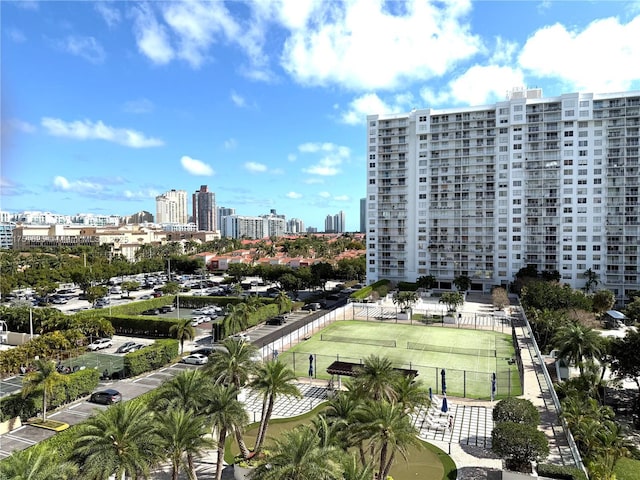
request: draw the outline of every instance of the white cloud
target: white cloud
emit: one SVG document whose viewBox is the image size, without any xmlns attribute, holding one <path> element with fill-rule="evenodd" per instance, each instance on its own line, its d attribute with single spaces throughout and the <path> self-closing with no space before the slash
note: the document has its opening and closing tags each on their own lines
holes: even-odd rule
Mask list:
<svg viewBox="0 0 640 480">
<path fill-rule="evenodd" d="M 313 178 L 308 178 L 302 181 L 304 182 L 304 183 L 309 185 L 320 184 L 325 184 L 324 179 L 316 177 L 311 177 Z"/>
<path fill-rule="evenodd" d="M 486 66 L 474 65 L 460 76 L 451 81 L 446 89 L 442 89 L 436 93 L 426 88 L 421 91 L 422 99 L 430 106 L 435 106 L 449 104 L 480 105 L 491 103 L 504 99 L 507 92 L 511 91 L 514 87 L 519 87 L 525 85 L 524 75 L 520 70 L 505 66 L 490 65 Z"/>
<path fill-rule="evenodd" d="M 99 64 L 105 61 L 106 54 L 101 44 L 93 37 L 68 36 L 63 40 L 59 40 L 55 42 L 55 46 L 59 49 L 80 57 L 91 62 L 92 63 Z"/>
<path fill-rule="evenodd" d="M 56 176 L 53 180 L 53 185 L 56 190 L 64 191 L 68 192 L 85 193 L 95 193 L 100 191 L 103 189 L 102 185 L 92 182 L 81 180 L 70 181 L 66 178 L 62 176 Z"/>
<path fill-rule="evenodd" d="M 3 130 L 6 129 L 10 132 L 32 133 L 36 131 L 36 126 L 24 121 L 17 119 L 9 119 L 2 122 Z"/>
<path fill-rule="evenodd" d="M 115 26 L 120 23 L 122 17 L 120 11 L 116 7 L 109 3 L 105 1 L 97 1 L 94 6 L 95 10 L 100 14 L 107 25 L 111 28 Z"/>
<path fill-rule="evenodd" d="M 135 19 L 134 26 L 134 33 L 136 38 L 138 49 L 154 63 L 161 65 L 169 63 L 175 56 L 174 50 L 170 44 L 169 37 L 165 27 L 159 24 L 154 14 L 147 5 L 138 5 L 134 10 Z"/>
<path fill-rule="evenodd" d="M 350 201 L 350 197 L 347 195 L 339 195 L 334 197 L 334 200 L 338 201 L 347 202 L 345 201 Z"/>
<path fill-rule="evenodd" d="M 123 107 L 123 110 L 128 113 L 141 114 L 151 113 L 155 107 L 152 101 L 148 99 L 144 98 L 139 98 L 141 99 L 132 100 L 125 103 Z"/>
<path fill-rule="evenodd" d="M 211 166 L 205 163 L 200 160 L 194 159 L 188 156 L 182 156 L 180 161 L 183 168 L 189 173 L 196 176 L 211 176 L 215 174 L 215 173 Z"/>
<path fill-rule="evenodd" d="M 122 193 L 124 197 L 130 199 L 149 199 L 154 198 L 160 194 L 160 192 L 156 190 L 152 189 L 146 189 L 144 190 L 140 190 L 136 191 L 126 190 Z"/>
<path fill-rule="evenodd" d="M 521 67 L 529 71 L 532 76 L 558 78 L 577 90 L 600 92 L 609 91 L 621 91 L 629 89 L 640 77 L 640 15 L 625 24 L 621 24 L 617 18 L 607 18 L 594 21 L 582 30 L 568 30 L 564 25 L 556 24 L 540 29 L 530 36 L 523 48 L 518 60 Z"/>
<path fill-rule="evenodd" d="M 294 154 L 288 154 L 287 159 L 290 162 L 295 162 L 297 160 L 297 156 Z"/>
<path fill-rule="evenodd" d="M 247 162 L 244 164 L 244 168 L 248 171 L 252 173 L 259 173 L 266 172 L 267 170 L 267 166 L 263 164 L 255 162 Z"/>
<path fill-rule="evenodd" d="M 318 195 L 323 198 L 330 198 L 331 196 L 332 195 L 328 192 L 324 191 L 320 192 L 319 191 Z"/>
<path fill-rule="evenodd" d="M 233 103 L 238 107 L 246 107 L 246 100 L 240 95 L 233 91 L 232 90 L 230 97 Z"/>
<path fill-rule="evenodd" d="M 237 140 L 234 138 L 230 138 L 226 140 L 225 140 L 223 144 L 225 149 L 228 150 L 232 150 L 236 148 L 238 144 Z"/>
<path fill-rule="evenodd" d="M 338 84 L 344 87 L 355 89 L 386 89 L 395 88 L 407 81 L 424 80 L 444 75 L 460 61 L 467 59 L 479 51 L 481 47 L 480 37 L 470 34 L 470 27 L 464 21 L 471 8 L 470 1 L 445 2 L 441 3 L 414 2 L 406 4 L 395 12 L 391 12 L 388 4 L 382 0 L 356 0 L 348 3 L 322 2 L 322 11 L 308 17 L 304 26 L 292 30 L 291 36 L 286 40 L 281 60 L 282 67 L 297 81 L 303 84 L 320 85 Z"/>
<path fill-rule="evenodd" d="M 291 199 L 298 199 L 303 197 L 303 195 L 299 193 L 293 191 L 286 193 L 286 197 L 287 197 Z"/>
<path fill-rule="evenodd" d="M 314 175 L 327 176 L 334 176 L 341 172 L 340 166 L 344 161 L 349 159 L 350 155 L 350 150 L 347 146 L 342 146 L 327 142 L 323 143 L 317 143 L 310 142 L 299 145 L 298 149 L 301 153 L 310 154 L 320 154 L 323 156 L 313 165 L 302 169 L 303 172 Z"/>
<path fill-rule="evenodd" d="M 134 148 L 144 148 L 161 146 L 165 143 L 160 139 L 148 137 L 137 131 L 129 129 L 117 128 L 106 125 L 101 121 L 95 122 L 88 120 L 68 122 L 59 119 L 44 117 L 41 121 L 41 125 L 45 128 L 50 135 L 81 140 L 103 140 Z"/>
<path fill-rule="evenodd" d="M 490 64 L 503 64 L 510 65 L 513 61 L 515 54 L 519 47 L 518 42 L 510 41 L 498 36 L 496 39 L 496 43 L 491 57 L 489 61 Z"/>
<path fill-rule="evenodd" d="M 357 125 L 365 123 L 367 115 L 376 114 L 395 113 L 405 111 L 411 109 L 414 105 L 414 99 L 412 93 L 399 93 L 393 96 L 391 103 L 384 102 L 376 93 L 368 93 L 357 97 L 351 101 L 347 110 L 341 113 L 341 122 L 351 125 Z"/>
<path fill-rule="evenodd" d="M 170 2 L 163 12 L 164 19 L 178 38 L 177 56 L 187 61 L 193 68 L 199 68 L 204 62 L 207 57 L 207 50 L 215 41 L 217 36 L 233 39 L 241 37 L 243 34 L 230 13 L 222 2 L 207 2 L 192 1 L 188 2 Z"/>
<path fill-rule="evenodd" d="M 16 43 L 23 43 L 26 41 L 26 37 L 24 33 L 20 30 L 16 28 L 9 28 L 5 31 L 9 39 Z"/>
</svg>

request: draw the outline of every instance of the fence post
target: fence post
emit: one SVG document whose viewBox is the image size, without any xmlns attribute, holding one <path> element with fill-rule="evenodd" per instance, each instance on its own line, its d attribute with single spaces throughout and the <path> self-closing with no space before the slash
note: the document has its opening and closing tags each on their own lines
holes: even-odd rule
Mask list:
<svg viewBox="0 0 640 480">
<path fill-rule="evenodd" d="M 293 369 L 295 373 L 296 367 L 296 352 L 293 352 Z"/>
</svg>

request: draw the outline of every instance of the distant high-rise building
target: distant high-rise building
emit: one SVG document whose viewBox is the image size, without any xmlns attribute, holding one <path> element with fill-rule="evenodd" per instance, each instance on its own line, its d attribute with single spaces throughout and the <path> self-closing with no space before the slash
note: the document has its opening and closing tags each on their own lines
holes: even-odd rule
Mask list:
<svg viewBox="0 0 640 480">
<path fill-rule="evenodd" d="M 140 211 L 133 214 L 122 218 L 122 223 L 127 224 L 154 223 L 154 216 L 150 212 L 144 211 Z"/>
<path fill-rule="evenodd" d="M 273 208 L 270 214 L 261 216 L 265 223 L 265 232 L 268 237 L 279 237 L 285 234 L 285 229 L 286 221 L 284 215 L 277 215 L 275 210 Z"/>
<path fill-rule="evenodd" d="M 341 211 L 337 214 L 333 215 L 328 215 L 325 219 L 325 233 L 343 233 L 345 230 L 345 215 L 343 211 Z"/>
<path fill-rule="evenodd" d="M 292 233 L 297 234 L 306 232 L 305 231 L 304 222 L 300 219 L 296 218 L 292 218 L 287 222 L 287 226 L 286 230 L 288 233 Z"/>
<path fill-rule="evenodd" d="M 215 194 L 209 190 L 207 185 L 203 185 L 193 194 L 192 199 L 193 221 L 196 224 L 199 231 L 213 231 L 217 229 L 216 222 L 216 215 Z"/>
<path fill-rule="evenodd" d="M 237 238 L 260 239 L 268 236 L 267 221 L 262 217 L 255 217 L 235 215 L 224 216 L 222 236 Z"/>
<path fill-rule="evenodd" d="M 183 190 L 177 190 L 173 189 L 156 197 L 156 222 L 161 224 L 168 223 L 174 223 L 187 224 L 188 222 L 187 203 L 187 192 Z"/>
<path fill-rule="evenodd" d="M 235 208 L 217 207 L 216 210 L 216 229 L 222 232 L 224 229 L 225 217 L 235 215 L 236 213 Z M 221 236 L 225 236 L 223 232 Z"/>
<path fill-rule="evenodd" d="M 366 233 L 366 198 L 362 198 L 361 200 L 360 198 L 360 227 L 359 231 L 362 233 Z"/>
</svg>

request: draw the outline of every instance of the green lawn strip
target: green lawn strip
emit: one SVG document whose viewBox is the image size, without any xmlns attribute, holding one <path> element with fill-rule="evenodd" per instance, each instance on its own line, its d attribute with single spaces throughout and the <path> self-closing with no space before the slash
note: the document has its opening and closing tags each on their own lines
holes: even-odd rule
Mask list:
<svg viewBox="0 0 640 480">
<path fill-rule="evenodd" d="M 621 480 L 640 480 L 640 461 L 632 458 L 623 458 L 618 460 L 615 466 L 614 470 L 616 477 Z"/>
<path fill-rule="evenodd" d="M 457 471 L 455 463 L 444 451 L 429 443 L 421 440 L 422 448 L 409 447 L 406 462 L 399 456 L 390 473 L 394 480 L 413 480 L 417 479 L 432 480 L 438 479 L 455 480 L 457 475 Z M 284 431 L 292 429 L 299 425 L 309 424 L 311 419 L 324 409 L 326 405 L 322 404 L 302 415 L 295 417 L 274 419 L 270 421 L 267 433 L 267 445 Z M 239 451 L 234 436 L 229 436 L 226 441 L 225 456 L 225 463 L 232 464 Z M 255 443 L 259 423 L 257 422 L 249 425 L 245 430 L 244 439 L 250 447 Z"/>
<path fill-rule="evenodd" d="M 433 328 L 411 325 L 354 321 L 341 321 L 332 324 L 306 341 L 281 354 L 280 358 L 292 368 L 300 378 L 309 375 L 309 355 L 314 355 L 314 377 L 327 379 L 331 376 L 326 373 L 327 367 L 336 360 L 358 363 L 371 354 L 388 357 L 397 367 L 416 369 L 425 386 L 433 388 L 434 392 L 440 392 L 441 368 L 446 369 L 447 390 L 450 395 L 489 399 L 491 394 L 491 373 L 497 372 L 497 398 L 521 395 L 517 367 L 508 363 L 514 352 L 509 335 L 485 331 Z M 477 348 L 498 350 L 498 357 L 488 357 L 407 349 L 407 341 L 426 344 L 462 348 Z M 381 340 L 395 340 L 398 347 L 329 341 L 321 341 L 321 333 L 335 338 L 371 340 L 375 343 Z"/>
</svg>

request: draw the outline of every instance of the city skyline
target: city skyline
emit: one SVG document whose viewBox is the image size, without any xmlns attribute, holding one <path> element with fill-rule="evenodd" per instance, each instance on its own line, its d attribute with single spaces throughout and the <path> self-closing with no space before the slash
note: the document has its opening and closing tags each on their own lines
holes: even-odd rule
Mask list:
<svg viewBox="0 0 640 480">
<path fill-rule="evenodd" d="M 359 231 L 360 199 L 365 196 L 367 168 L 366 115 L 408 112 L 415 108 L 453 108 L 501 102 L 513 87 L 538 86 L 548 97 L 576 91 L 611 92 L 640 89 L 640 6 L 633 2 L 454 2 L 450 4 L 419 2 L 245 2 L 1 2 L 2 120 L 1 210 L 13 211 L 38 210 L 66 214 L 86 213 L 128 215 L 141 210 L 154 211 L 155 197 L 174 188 L 192 193 L 204 183 L 216 194 L 216 204 L 235 209 L 238 215 L 257 216 L 274 209 L 320 230 L 328 213 L 345 211 L 346 231 Z"/>
</svg>

